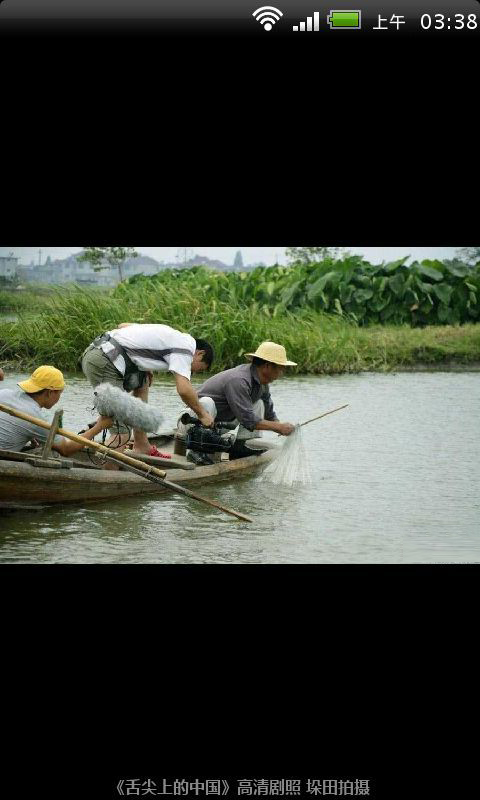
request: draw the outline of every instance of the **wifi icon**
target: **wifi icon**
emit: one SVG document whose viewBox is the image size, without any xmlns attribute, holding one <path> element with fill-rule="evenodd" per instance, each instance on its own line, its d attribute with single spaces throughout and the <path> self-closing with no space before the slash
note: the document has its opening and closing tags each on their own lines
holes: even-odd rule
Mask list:
<svg viewBox="0 0 480 800">
<path fill-rule="evenodd" d="M 252 16 L 263 26 L 265 31 L 270 31 L 275 23 L 283 16 L 283 13 L 277 8 L 269 6 L 265 6 L 257 9 L 253 12 Z"/>
</svg>

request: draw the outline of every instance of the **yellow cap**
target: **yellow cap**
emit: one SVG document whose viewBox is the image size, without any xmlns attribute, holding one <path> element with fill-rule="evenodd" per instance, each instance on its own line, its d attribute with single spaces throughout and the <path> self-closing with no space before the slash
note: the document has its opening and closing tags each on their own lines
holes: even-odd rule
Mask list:
<svg viewBox="0 0 480 800">
<path fill-rule="evenodd" d="M 246 353 L 245 355 L 249 360 L 253 357 L 257 357 L 272 363 L 283 366 L 297 366 L 296 362 L 287 360 L 285 348 L 281 345 L 269 341 L 265 341 L 258 346 L 255 353 Z"/>
<path fill-rule="evenodd" d="M 46 365 L 42 365 L 33 372 L 30 378 L 22 382 L 18 383 L 18 386 L 28 393 L 34 393 L 45 389 L 60 390 L 64 388 L 65 384 L 62 372 L 53 366 Z"/>
</svg>

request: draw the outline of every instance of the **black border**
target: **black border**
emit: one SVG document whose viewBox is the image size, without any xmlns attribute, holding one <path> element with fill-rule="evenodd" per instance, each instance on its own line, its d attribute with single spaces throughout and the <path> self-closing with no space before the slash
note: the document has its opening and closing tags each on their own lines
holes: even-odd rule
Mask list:
<svg viewBox="0 0 480 800">
<path fill-rule="evenodd" d="M 4 785 L 15 798 L 22 778 L 54 797 L 107 797 L 121 776 L 204 773 L 315 776 L 320 767 L 332 775 L 372 775 L 380 797 L 435 797 L 439 786 L 468 788 L 468 746 L 462 741 L 460 721 L 446 724 L 446 714 L 469 702 L 468 685 L 475 659 L 470 649 L 475 636 L 477 565 L 281 566 L 1 566 L 0 586 L 4 623 L 4 687 L 9 700 Z M 165 244 L 297 243 L 366 244 L 469 245 L 478 242 L 478 204 L 469 198 L 479 183 L 472 101 L 477 73 L 473 50 L 463 43 L 427 40 L 336 50 L 326 45 L 322 53 L 294 49 L 286 60 L 257 43 L 238 40 L 158 41 L 144 33 L 136 38 L 56 36 L 2 37 L 2 63 L 14 77 L 5 87 L 5 106 L 9 108 L 0 214 L 4 235 L 19 245 L 121 240 Z M 467 764 L 455 764 L 459 745 Z"/>
</svg>

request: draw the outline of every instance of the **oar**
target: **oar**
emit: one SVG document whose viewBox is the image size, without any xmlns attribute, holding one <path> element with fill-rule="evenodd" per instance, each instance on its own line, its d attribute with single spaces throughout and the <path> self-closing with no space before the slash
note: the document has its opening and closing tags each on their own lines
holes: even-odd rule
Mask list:
<svg viewBox="0 0 480 800">
<path fill-rule="evenodd" d="M 90 449 L 97 450 L 106 454 L 109 458 L 122 462 L 138 474 L 161 485 L 170 490 L 187 496 L 202 502 L 245 521 L 252 522 L 251 518 L 246 515 L 221 505 L 215 501 L 197 494 L 186 488 L 170 481 L 165 480 L 166 472 L 122 453 L 111 449 L 103 445 L 59 427 L 58 434 L 81 444 Z M 6 413 L 32 423 L 45 429 L 49 430 L 51 425 L 44 421 L 0 403 L 0 410 Z"/>
<path fill-rule="evenodd" d="M 348 405 L 349 404 L 345 404 L 332 410 L 325 412 L 322 414 L 306 421 L 300 424 L 300 426 L 303 426 L 321 418 L 325 416 L 336 412 L 337 411 L 347 407 Z"/>
</svg>

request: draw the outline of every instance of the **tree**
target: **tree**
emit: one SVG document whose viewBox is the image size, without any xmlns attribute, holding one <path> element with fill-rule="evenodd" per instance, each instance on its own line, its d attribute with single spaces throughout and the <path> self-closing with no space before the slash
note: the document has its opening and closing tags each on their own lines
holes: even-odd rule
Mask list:
<svg viewBox="0 0 480 800">
<path fill-rule="evenodd" d="M 329 258 L 338 258 L 343 249 L 342 247 L 334 247 L 319 246 L 315 247 L 286 247 L 286 256 L 288 263 L 292 264 L 295 263 L 314 263 Z"/>
<path fill-rule="evenodd" d="M 85 247 L 83 253 L 79 256 L 77 260 L 91 263 L 95 271 L 111 268 L 118 268 L 120 282 L 124 280 L 123 276 L 122 267 L 127 258 L 136 258 L 139 254 L 131 247 Z"/>
<path fill-rule="evenodd" d="M 464 247 L 457 250 L 457 254 L 460 259 L 465 262 L 474 265 L 480 261 L 480 247 Z"/>
<path fill-rule="evenodd" d="M 242 269 L 243 267 L 243 259 L 241 251 L 237 251 L 237 252 L 234 259 L 233 266 L 234 268 L 238 269 Z"/>
</svg>

